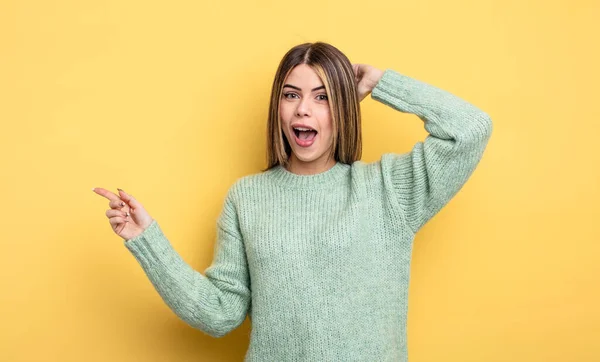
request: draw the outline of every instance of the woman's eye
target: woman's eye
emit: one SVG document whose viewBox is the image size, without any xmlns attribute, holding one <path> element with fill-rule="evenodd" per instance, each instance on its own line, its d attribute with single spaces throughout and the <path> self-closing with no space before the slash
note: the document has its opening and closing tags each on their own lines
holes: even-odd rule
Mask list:
<svg viewBox="0 0 600 362">
<path fill-rule="evenodd" d="M 292 96 L 296 96 L 296 94 L 292 93 L 286 93 L 285 92 L 284 97 L 288 99 L 294 97 Z"/>
<path fill-rule="evenodd" d="M 327 95 L 324 94 L 317 96 L 320 97 L 319 100 L 325 100 L 329 99 L 327 97 Z"/>
</svg>

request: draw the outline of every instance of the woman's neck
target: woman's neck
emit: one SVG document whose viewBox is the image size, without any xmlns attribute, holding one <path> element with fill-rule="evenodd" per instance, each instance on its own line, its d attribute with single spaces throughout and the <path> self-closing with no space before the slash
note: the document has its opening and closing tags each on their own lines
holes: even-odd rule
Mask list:
<svg viewBox="0 0 600 362">
<path fill-rule="evenodd" d="M 329 158 L 325 155 L 319 159 L 309 162 L 305 162 L 300 160 L 292 153 L 288 167 L 286 169 L 291 172 L 295 174 L 302 175 L 313 175 L 317 174 L 322 173 L 332 168 L 336 163 L 336 162 L 333 158 Z"/>
</svg>

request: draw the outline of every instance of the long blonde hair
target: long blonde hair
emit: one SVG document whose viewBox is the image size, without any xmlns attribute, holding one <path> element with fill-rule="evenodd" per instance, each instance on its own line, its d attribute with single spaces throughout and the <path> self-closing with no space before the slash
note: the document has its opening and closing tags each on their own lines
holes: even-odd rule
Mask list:
<svg viewBox="0 0 600 362">
<path fill-rule="evenodd" d="M 294 47 L 285 54 L 278 67 L 273 83 L 270 102 L 267 131 L 267 170 L 278 165 L 287 166 L 292 150 L 282 130 L 280 117 L 279 106 L 285 80 L 294 67 L 301 64 L 305 64 L 309 66 L 317 73 L 324 85 L 328 97 L 333 129 L 333 145 L 329 156 L 342 163 L 351 164 L 361 158 L 362 152 L 361 117 L 358 95 L 354 72 L 350 61 L 344 54 L 332 45 L 322 42 L 300 44 Z"/>
</svg>

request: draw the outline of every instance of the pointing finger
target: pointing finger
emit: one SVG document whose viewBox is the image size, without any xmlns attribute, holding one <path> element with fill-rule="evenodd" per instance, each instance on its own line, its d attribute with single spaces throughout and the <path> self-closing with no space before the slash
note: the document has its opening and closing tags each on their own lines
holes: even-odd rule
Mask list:
<svg viewBox="0 0 600 362">
<path fill-rule="evenodd" d="M 96 187 L 98 188 L 93 188 L 92 190 L 99 195 L 104 197 L 109 200 L 113 201 L 114 200 L 120 200 L 119 196 L 105 189 Z"/>
</svg>

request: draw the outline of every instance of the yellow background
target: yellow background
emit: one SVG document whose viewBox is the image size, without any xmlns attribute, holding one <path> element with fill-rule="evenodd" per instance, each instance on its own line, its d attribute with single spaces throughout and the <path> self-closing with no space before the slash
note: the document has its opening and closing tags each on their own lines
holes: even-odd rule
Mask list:
<svg viewBox="0 0 600 362">
<path fill-rule="evenodd" d="M 179 254 L 197 270 L 202 271 L 212 262 L 216 221 L 227 189 L 238 177 L 257 172 L 265 166 L 265 130 L 270 88 L 277 64 L 287 50 L 298 43 L 321 40 L 334 44 L 354 61 L 392 69 L 452 92 L 486 111 L 494 120 L 494 133 L 480 166 L 458 196 L 416 236 L 409 299 L 408 343 L 410 361 L 600 361 L 600 234 L 598 205 L 600 201 L 599 96 L 599 1 L 405 1 L 237 2 L 171 1 L 1 1 L 0 5 L 1 222 L 0 285 L 0 361 L 240 361 L 247 351 L 250 322 L 217 340 L 189 327 L 168 309 L 106 220 L 107 201 L 91 191 L 91 187 L 122 188 L 138 198 L 162 227 Z M 417 116 L 396 112 L 369 98 L 363 102 L 364 161 L 375 161 L 385 152 L 406 152 L 427 134 Z"/>
</svg>

